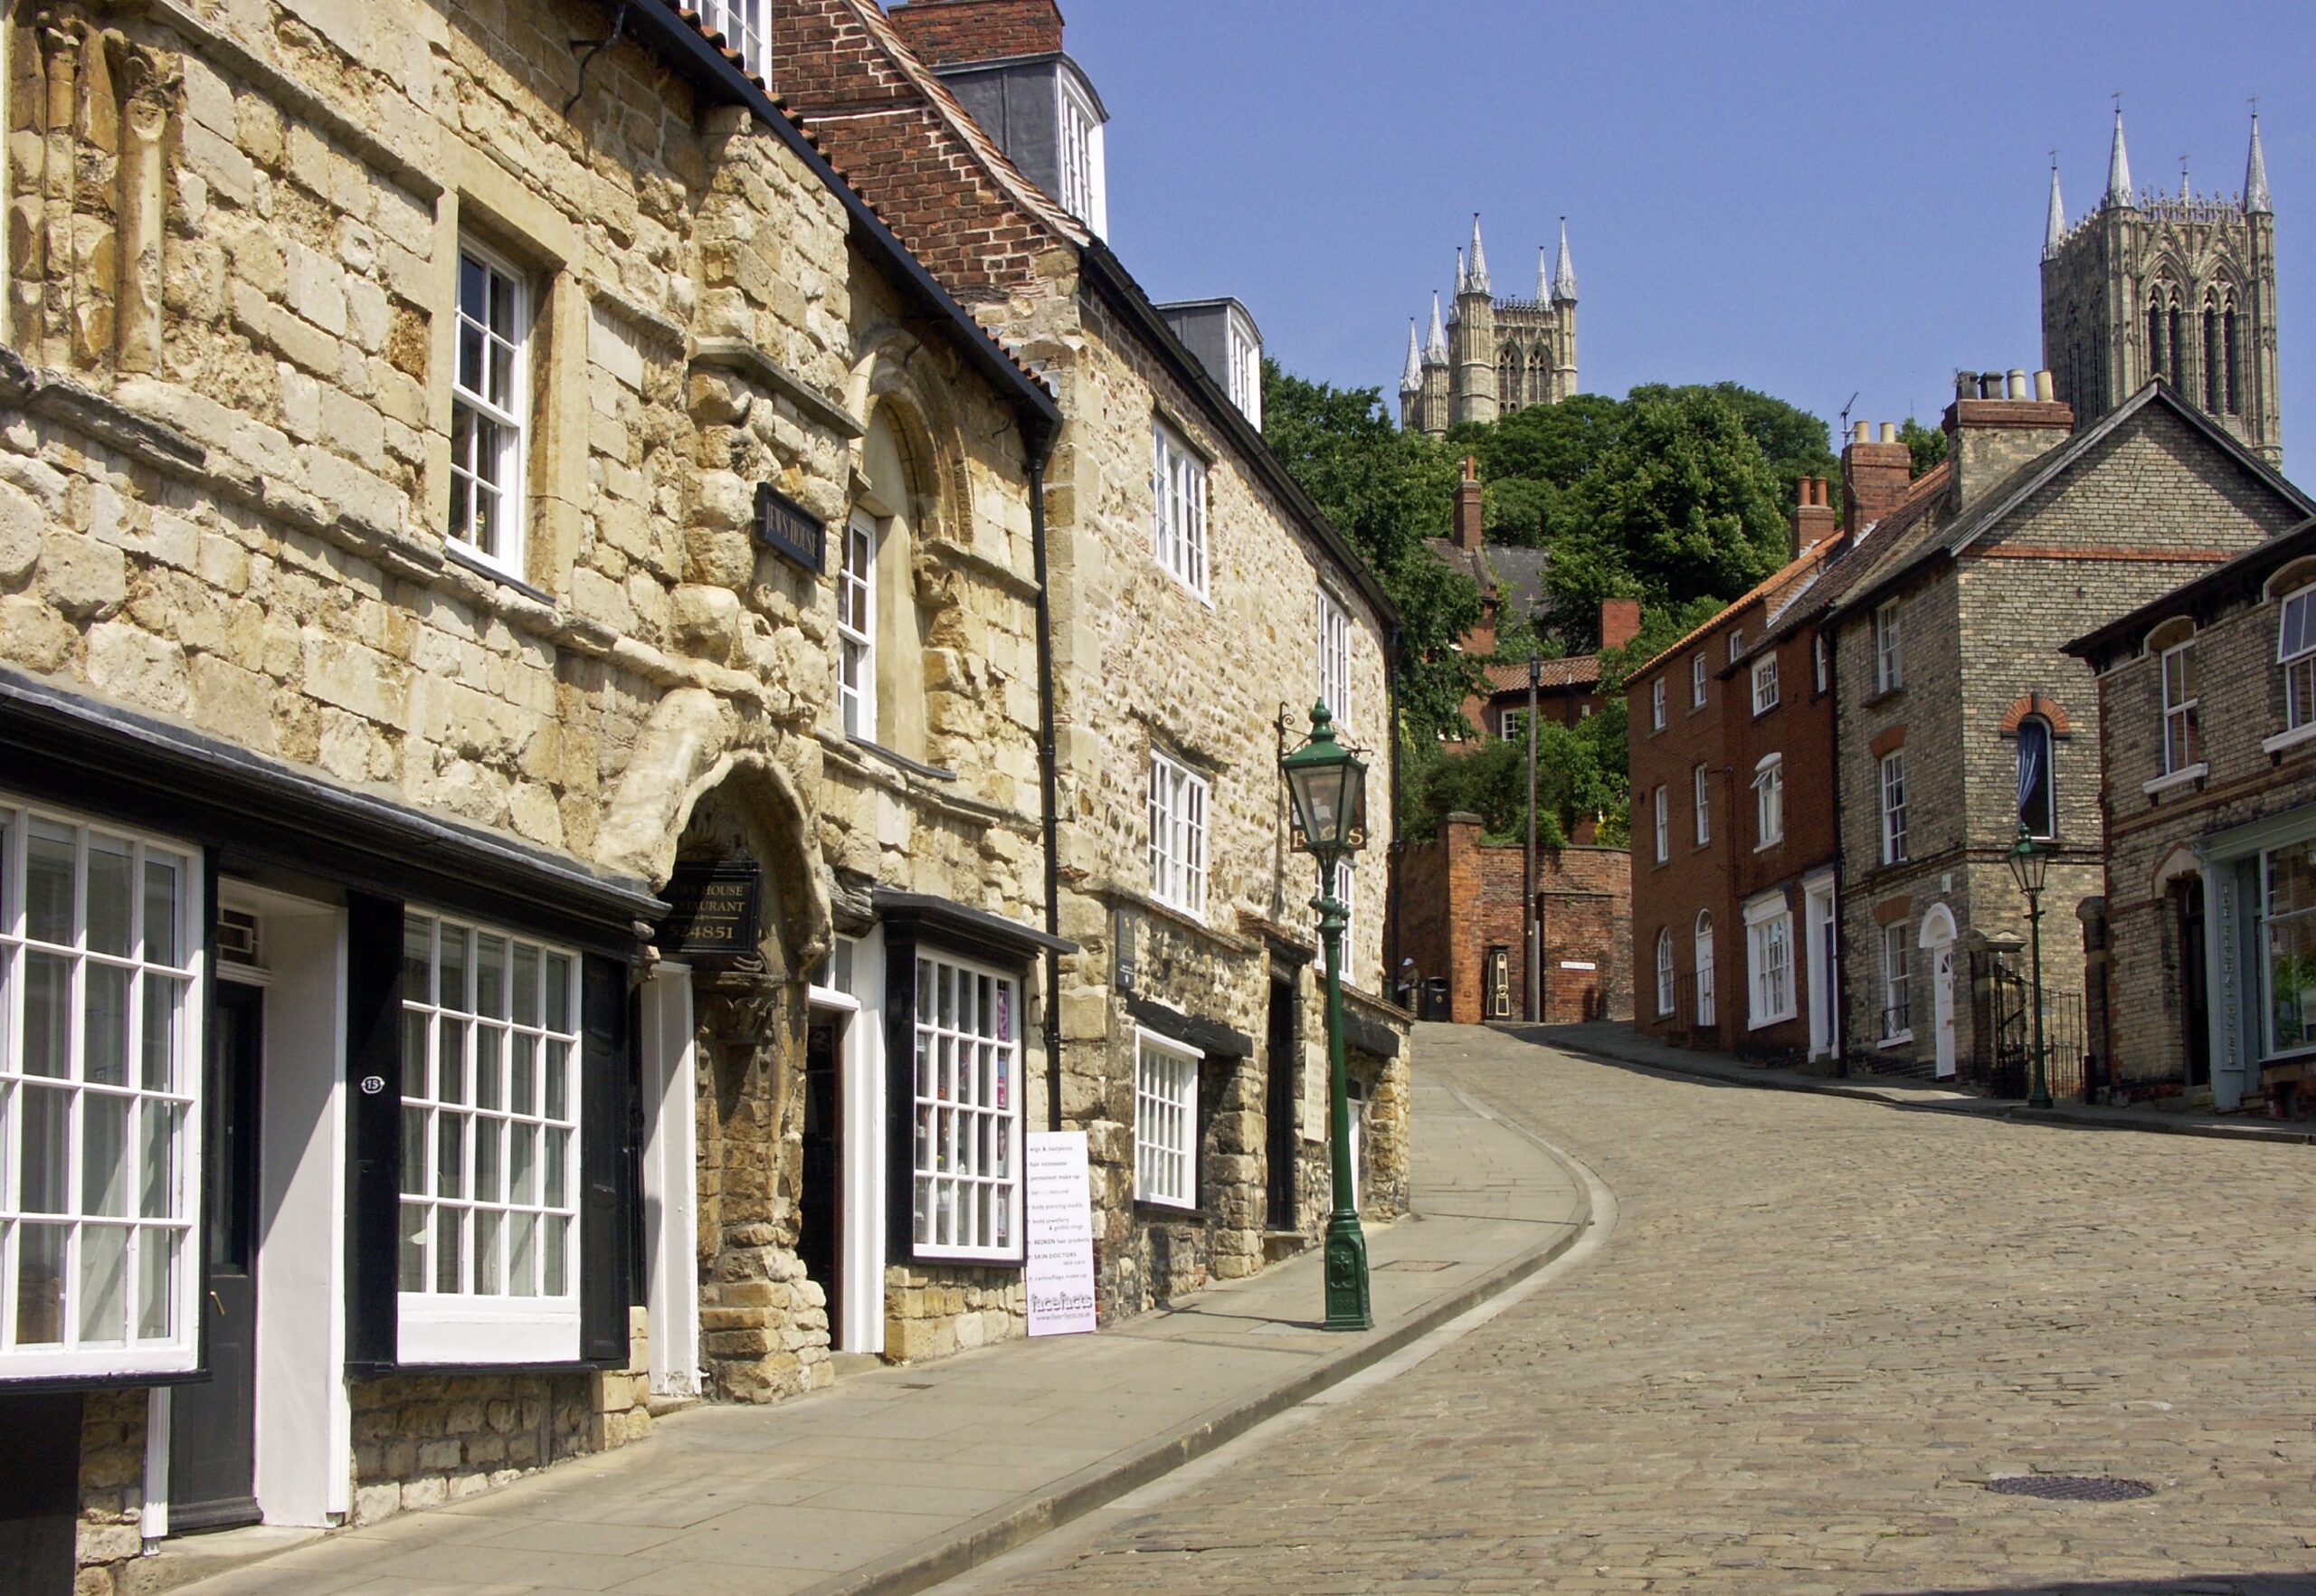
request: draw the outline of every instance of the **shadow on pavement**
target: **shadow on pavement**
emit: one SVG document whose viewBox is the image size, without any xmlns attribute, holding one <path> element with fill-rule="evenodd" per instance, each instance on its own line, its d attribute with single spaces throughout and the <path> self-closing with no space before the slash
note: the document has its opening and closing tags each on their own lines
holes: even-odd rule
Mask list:
<svg viewBox="0 0 2316 1596">
<path fill-rule="evenodd" d="M 1998 1586 L 1875 1587 L 1861 1596 L 2316 1596 L 2316 1572 L 2276 1574 L 2185 1575 L 2150 1580 L 2072 1581 Z"/>
</svg>

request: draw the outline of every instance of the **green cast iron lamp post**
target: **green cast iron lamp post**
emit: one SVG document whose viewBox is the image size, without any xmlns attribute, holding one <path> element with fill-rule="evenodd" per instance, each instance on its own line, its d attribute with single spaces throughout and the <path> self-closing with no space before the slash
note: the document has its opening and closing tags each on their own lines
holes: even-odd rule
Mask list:
<svg viewBox="0 0 2316 1596">
<path fill-rule="evenodd" d="M 1335 895 L 1345 858 L 1364 846 L 1366 765 L 1352 749 L 1337 743 L 1329 709 L 1321 702 L 1312 711 L 1312 736 L 1283 760 L 1298 839 L 1296 847 L 1316 857 L 1321 888 L 1313 906 L 1318 911 L 1325 963 L 1325 1015 L 1329 1063 L 1329 1110 L 1333 1202 L 1324 1240 L 1325 1329 L 1361 1332 L 1372 1327 L 1366 1249 L 1354 1203 L 1340 964 L 1347 909 Z"/>
<path fill-rule="evenodd" d="M 2030 930 L 2033 1013 L 2031 1080 L 2028 1106 L 2034 1108 L 2050 1108 L 2053 1105 L 2046 1077 L 2043 1007 L 2043 987 L 2040 960 L 2040 898 L 2045 887 L 2051 850 L 2038 845 L 2022 822 L 2019 838 L 2007 858 L 2016 882 L 2027 898 Z"/>
</svg>

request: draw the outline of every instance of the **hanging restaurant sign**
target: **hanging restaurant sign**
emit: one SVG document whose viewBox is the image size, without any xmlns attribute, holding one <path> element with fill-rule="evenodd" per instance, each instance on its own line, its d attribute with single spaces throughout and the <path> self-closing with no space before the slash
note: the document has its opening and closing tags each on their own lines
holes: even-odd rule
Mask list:
<svg viewBox="0 0 2316 1596">
<path fill-rule="evenodd" d="M 755 533 L 759 541 L 815 575 L 825 572 L 825 522 L 765 482 L 757 484 L 755 501 Z"/>
<path fill-rule="evenodd" d="M 663 894 L 671 908 L 660 931 L 663 953 L 671 957 L 754 955 L 759 943 L 760 868 L 751 861 L 678 864 Z"/>
</svg>

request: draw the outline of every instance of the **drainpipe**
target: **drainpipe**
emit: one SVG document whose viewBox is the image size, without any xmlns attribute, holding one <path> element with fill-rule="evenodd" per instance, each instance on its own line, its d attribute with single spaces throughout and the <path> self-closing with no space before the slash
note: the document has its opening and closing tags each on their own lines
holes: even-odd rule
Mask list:
<svg viewBox="0 0 2316 1596">
<path fill-rule="evenodd" d="M 1830 638 L 1827 646 L 1828 694 L 1836 702 L 1830 764 L 1835 774 L 1832 786 L 1832 804 L 1834 876 L 1832 988 L 1828 1016 L 1832 1032 L 1829 1038 L 1836 1078 L 1847 1078 L 1849 1071 L 1846 1041 L 1848 947 L 1842 917 L 1848 885 L 1840 867 L 1844 841 L 1838 704 L 1838 654 Z"/>
<path fill-rule="evenodd" d="M 1022 417 L 1030 507 L 1034 578 L 1036 583 L 1035 625 L 1039 679 L 1039 752 L 1043 849 L 1045 929 L 1049 937 L 1059 937 L 1059 892 L 1057 804 L 1058 776 L 1054 700 L 1055 688 L 1045 502 L 1045 470 L 1057 434 L 1043 416 Z M 1063 1128 L 1059 953 L 1050 946 L 1044 953 L 1048 1011 L 1044 1030 L 1049 1103 L 1048 1129 Z"/>
<path fill-rule="evenodd" d="M 1388 634 L 1386 644 L 1387 720 L 1392 825 L 1387 853 L 1386 893 L 1388 905 L 1385 993 L 1400 995 L 1413 1009 L 1413 993 L 1400 992 L 1402 974 L 1400 920 L 1404 908 L 1401 894 L 1400 876 L 1404 846 L 1400 711 L 1400 676 L 1403 667 L 1405 641 L 1402 630 L 1394 626 Z"/>
</svg>

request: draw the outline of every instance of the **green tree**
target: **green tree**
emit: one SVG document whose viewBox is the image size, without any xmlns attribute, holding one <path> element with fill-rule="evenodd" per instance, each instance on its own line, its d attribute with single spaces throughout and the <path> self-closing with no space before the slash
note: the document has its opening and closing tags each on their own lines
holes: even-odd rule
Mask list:
<svg viewBox="0 0 2316 1596">
<path fill-rule="evenodd" d="M 1366 560 L 1401 613 L 1405 664 L 1400 681 L 1401 716 L 1410 736 L 1459 735 L 1466 730 L 1460 706 L 1478 683 L 1480 662 L 1460 651 L 1460 641 L 1482 618 L 1481 596 L 1474 582 L 1432 557 L 1426 540 L 1444 533 L 1451 517 L 1457 457 L 1435 440 L 1397 428 L 1385 412 L 1377 388 L 1343 389 L 1291 376 L 1268 359 L 1264 364 L 1264 436 L 1298 482 Z"/>
<path fill-rule="evenodd" d="M 1823 476 L 1835 485 L 1839 481 L 1838 460 L 1829 445 L 1827 423 L 1818 415 L 1742 385 L 1726 381 L 1708 385 L 1693 385 L 1675 387 L 1656 385 L 1637 385 L 1628 397 L 1634 404 L 1648 398 L 1710 394 L 1722 399 L 1736 411 L 1746 431 L 1758 444 L 1775 478 L 1781 508 L 1798 502 L 1798 482 L 1802 476 Z"/>
<path fill-rule="evenodd" d="M 1911 456 L 1910 476 L 1918 479 L 1944 460 L 1948 451 L 1949 439 L 1942 428 L 1924 427 L 1910 415 L 1901 425 L 1898 437 L 1908 446 Z"/>
</svg>

